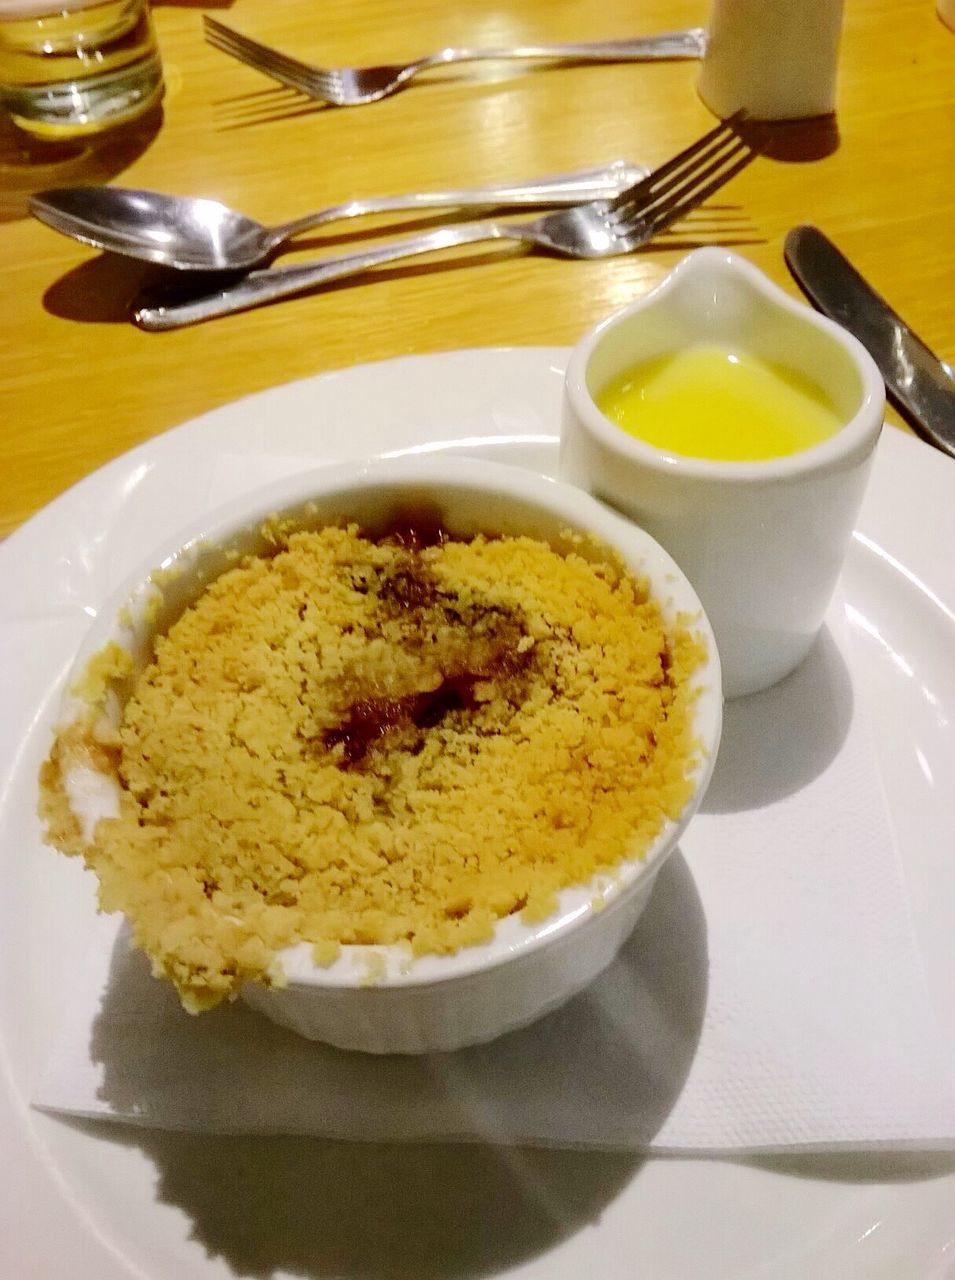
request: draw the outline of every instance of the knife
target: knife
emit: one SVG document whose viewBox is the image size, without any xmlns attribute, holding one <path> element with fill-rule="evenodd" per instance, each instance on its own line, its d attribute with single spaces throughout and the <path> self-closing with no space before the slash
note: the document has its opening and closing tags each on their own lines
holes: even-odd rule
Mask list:
<svg viewBox="0 0 955 1280">
<path fill-rule="evenodd" d="M 880 369 L 890 397 L 922 437 L 946 453 L 955 458 L 955 376 L 950 366 L 940 360 L 858 273 L 834 244 L 819 229 L 805 224 L 792 229 L 785 238 L 784 254 L 791 273 L 817 308 L 849 331 L 866 347 Z"/>
</svg>

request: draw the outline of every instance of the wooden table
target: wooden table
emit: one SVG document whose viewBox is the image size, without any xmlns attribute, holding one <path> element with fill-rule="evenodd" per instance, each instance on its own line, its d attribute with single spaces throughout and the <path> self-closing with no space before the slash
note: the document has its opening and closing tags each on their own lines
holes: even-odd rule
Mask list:
<svg viewBox="0 0 955 1280">
<path fill-rule="evenodd" d="M 127 305 L 142 278 L 138 267 L 88 251 L 25 216 L 25 195 L 31 189 L 93 180 L 217 197 L 265 220 L 277 220 L 354 195 L 472 184 L 558 171 L 621 155 L 654 164 L 676 151 L 713 123 L 695 92 L 695 62 L 489 73 L 467 67 L 363 110 L 335 111 L 302 102 L 204 44 L 200 5 L 184 1 L 155 8 L 168 88 L 161 119 L 87 148 L 26 146 L 8 124 L 0 128 L 0 400 L 0 536 L 76 481 L 120 452 L 203 411 L 268 386 L 334 368 L 411 353 L 484 345 L 569 344 L 594 320 L 650 288 L 693 241 L 684 234 L 626 259 L 572 263 L 500 249 L 417 266 L 169 335 L 141 333 L 125 320 Z M 836 136 L 810 138 L 814 159 L 759 159 L 719 196 L 745 214 L 742 251 L 795 295 L 782 255 L 783 234 L 796 222 L 811 220 L 826 230 L 941 356 L 955 359 L 955 37 L 937 18 L 932 0 L 847 0 Z M 704 24 L 704 0 L 554 4 L 541 0 L 474 0 L 457 8 L 439 0 L 327 0 L 322 4 L 242 0 L 208 7 L 250 35 L 331 64 L 410 57 L 442 44 L 596 39 Z M 338 226 L 320 237 L 326 247 L 342 243 Z"/>
</svg>

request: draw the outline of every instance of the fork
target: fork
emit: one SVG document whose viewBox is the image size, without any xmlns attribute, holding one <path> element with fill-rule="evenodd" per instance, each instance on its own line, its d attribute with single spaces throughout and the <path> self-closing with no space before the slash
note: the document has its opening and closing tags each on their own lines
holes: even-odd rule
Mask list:
<svg viewBox="0 0 955 1280">
<path fill-rule="evenodd" d="M 747 141 L 736 131 L 745 114 L 739 111 L 617 197 L 573 206 L 526 222 L 487 220 L 442 228 L 417 237 L 408 237 L 365 251 L 326 258 L 310 264 L 254 272 L 205 296 L 152 301 L 147 298 L 133 308 L 132 319 L 140 328 L 152 331 L 169 330 L 261 305 L 397 261 L 466 244 L 501 239 L 516 240 L 562 257 L 588 259 L 618 256 L 633 252 L 707 199 L 759 154 L 755 141 Z"/>
<path fill-rule="evenodd" d="M 701 27 L 637 39 L 578 44 L 539 45 L 514 48 L 446 48 L 406 64 L 393 64 L 360 68 L 324 68 L 311 65 L 272 49 L 239 33 L 216 19 L 204 16 L 206 40 L 213 46 L 293 89 L 333 106 L 357 106 L 377 101 L 398 91 L 420 72 L 436 66 L 484 60 L 543 60 L 563 62 L 610 62 L 646 59 L 686 59 L 702 57 L 705 50 L 705 32 Z"/>
</svg>

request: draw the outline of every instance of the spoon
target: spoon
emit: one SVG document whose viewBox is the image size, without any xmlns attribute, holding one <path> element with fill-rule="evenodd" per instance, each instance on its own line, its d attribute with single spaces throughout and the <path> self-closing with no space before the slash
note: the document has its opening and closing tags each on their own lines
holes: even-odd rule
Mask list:
<svg viewBox="0 0 955 1280">
<path fill-rule="evenodd" d="M 260 264 L 290 239 L 306 230 L 338 220 L 376 213 L 446 207 L 477 208 L 573 205 L 618 194 L 647 174 L 645 168 L 619 158 L 605 165 L 533 180 L 520 184 L 491 185 L 481 188 L 358 199 L 325 208 L 283 224 L 268 227 L 211 199 L 175 196 L 118 187 L 76 186 L 43 191 L 32 196 L 28 205 L 33 216 L 65 235 L 103 250 L 183 270 L 206 271 L 242 271 Z"/>
</svg>

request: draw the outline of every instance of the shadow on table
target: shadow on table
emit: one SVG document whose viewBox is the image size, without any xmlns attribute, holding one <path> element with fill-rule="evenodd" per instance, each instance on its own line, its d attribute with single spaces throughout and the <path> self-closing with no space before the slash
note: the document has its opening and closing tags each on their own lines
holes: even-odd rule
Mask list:
<svg viewBox="0 0 955 1280">
<path fill-rule="evenodd" d="M 88 259 L 55 280 L 44 293 L 43 306 L 47 312 L 57 317 L 91 324 L 128 323 L 134 301 L 144 290 L 161 287 L 163 283 L 182 279 L 168 269 L 116 254 L 104 252 Z M 220 286 L 230 278 L 226 275 L 206 276 L 199 273 L 189 273 L 189 280 L 182 280 L 182 288 L 201 289 L 203 280 L 210 289 L 215 278 Z"/>
<path fill-rule="evenodd" d="M 328 113 L 340 114 L 343 108 L 310 96 L 304 92 L 285 85 L 273 82 L 261 89 L 246 91 L 216 99 L 213 104 L 219 113 L 217 131 L 225 133 L 267 124 L 279 123 L 305 116 L 315 116 Z M 509 76 L 499 73 L 491 75 L 441 68 L 440 78 L 416 80 L 414 84 L 400 92 L 427 93 L 457 83 L 473 82 L 474 92 L 478 93 L 496 90 L 503 79 L 513 80 L 514 72 Z M 531 74 L 531 68 L 523 68 L 520 74 Z"/>
<path fill-rule="evenodd" d="M 763 692 L 729 701 L 725 706 L 722 738 L 713 777 L 701 807 L 701 812 L 728 813 L 759 809 L 798 791 L 824 772 L 844 743 L 852 720 L 853 694 L 850 674 L 828 627 L 824 626 L 803 663 L 785 680 Z"/>
<path fill-rule="evenodd" d="M 0 221 L 11 221 L 28 216 L 28 197 L 36 192 L 51 187 L 107 183 L 129 166 L 149 147 L 162 125 L 163 115 L 162 107 L 158 106 L 138 120 L 92 137 L 54 142 L 37 139 L 17 128 L 6 115 L 0 114 Z"/>
<path fill-rule="evenodd" d="M 570 73 L 593 77 L 594 91 L 598 92 L 608 64 L 570 59 L 520 63 L 506 62 L 502 63 L 482 62 L 463 67 L 459 65 L 435 66 L 398 92 L 416 95 L 431 94 L 463 85 L 471 97 L 489 97 L 504 91 L 514 93 L 537 78 Z M 216 99 L 213 104 L 220 113 L 218 131 L 225 132 L 331 112 L 337 114 L 344 109 L 272 80 L 257 90 L 250 90 Z M 306 62 L 315 61 L 300 53 Z M 286 53 L 295 53 L 290 49 L 282 49 Z M 372 110 L 378 104 L 368 104 Z M 634 59 L 633 66 L 641 60 Z"/>
<path fill-rule="evenodd" d="M 278 1271 L 309 1277 L 375 1277 L 379 1280 L 440 1280 L 496 1274 L 550 1249 L 596 1219 L 640 1170 L 641 1155 L 672 1109 L 687 1076 L 701 1031 L 707 986 L 706 925 L 692 876 L 678 851 L 661 870 L 650 904 L 615 963 L 586 992 L 533 1026 L 482 1047 L 422 1059 L 376 1058 L 307 1042 L 238 1005 L 195 1019 L 181 1013 L 169 988 L 150 978 L 146 961 L 119 937 L 104 1005 L 95 1026 L 91 1055 L 106 1066 L 101 1091 L 117 1118 L 195 1130 L 208 1121 L 219 1133 L 175 1132 L 69 1121 L 97 1139 L 138 1147 L 157 1168 L 156 1197 L 189 1215 L 192 1236 L 239 1275 L 266 1277 Z M 595 1137 L 592 1150 L 537 1146 L 549 1126 Z M 281 1133 L 334 1132 L 336 1137 L 242 1135 L 251 1125 Z M 425 1141 L 396 1141 L 410 1118 Z M 341 1141 L 371 1134 L 376 1141 Z"/>
<path fill-rule="evenodd" d="M 129 322 L 135 304 L 167 305 L 215 293 L 242 278 L 245 272 L 227 273 L 181 272 L 109 253 L 103 253 L 72 269 L 51 284 L 44 294 L 43 305 L 46 311 L 61 318 L 92 324 Z M 478 267 L 524 254 L 522 246 L 502 246 L 489 251 L 471 251 L 452 260 L 418 262 L 365 272 L 342 280 L 302 290 L 300 296 L 318 292 L 327 293 L 372 286 L 384 281 L 418 277 L 436 272 Z M 262 306 L 274 306 L 291 299 L 285 298 Z"/>
<path fill-rule="evenodd" d="M 409 212 L 341 219 L 288 241 L 275 256 L 292 265 L 298 265 L 296 254 L 326 250 L 340 252 L 362 247 L 365 242 L 377 242 L 385 236 L 418 234 L 445 227 L 487 219 L 522 221 L 554 211 L 552 206 L 519 208 L 489 205 L 483 207 L 438 209 L 425 213 Z M 740 206 L 708 205 L 691 211 L 674 226 L 658 233 L 654 240 L 634 252 L 700 247 L 704 244 L 739 245 L 767 242 L 756 236 L 749 216 Z M 471 261 L 471 257 L 463 256 L 459 259 L 445 259 L 445 266 L 451 266 Z M 504 256 L 513 256 L 506 244 L 496 251 Z M 518 246 L 516 252 L 526 252 Z"/>
<path fill-rule="evenodd" d="M 761 154 L 768 158 L 787 163 L 806 163 L 822 159 L 834 153 L 840 145 L 840 138 L 837 117 L 834 113 L 805 119 L 763 122 L 755 120 L 751 125 L 741 124 L 738 131 L 745 137 L 750 133 L 757 140 Z"/>
<path fill-rule="evenodd" d="M 955 1174 L 955 1152 L 888 1151 L 862 1152 L 847 1151 L 830 1153 L 770 1155 L 749 1158 L 737 1162 L 782 1176 L 853 1184 L 886 1183 L 902 1183 L 933 1180 Z"/>
<path fill-rule="evenodd" d="M 631 1180 L 641 1163 L 631 1155 L 456 1144 L 412 1145 L 286 1137 L 214 1137 L 175 1133 L 141 1135 L 124 1129 L 103 1140 L 138 1146 L 157 1169 L 156 1201 L 185 1211 L 190 1221 L 189 1234 L 211 1258 L 222 1258 L 230 1275 L 268 1280 L 277 1274 L 321 1280 L 471 1280 L 501 1274 L 547 1252 L 595 1221 Z M 94 1137 L 103 1138 L 104 1128 L 79 1124 Z"/>
</svg>

